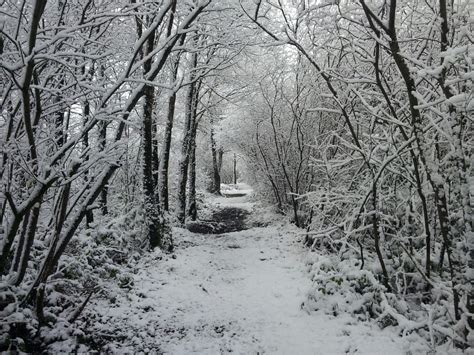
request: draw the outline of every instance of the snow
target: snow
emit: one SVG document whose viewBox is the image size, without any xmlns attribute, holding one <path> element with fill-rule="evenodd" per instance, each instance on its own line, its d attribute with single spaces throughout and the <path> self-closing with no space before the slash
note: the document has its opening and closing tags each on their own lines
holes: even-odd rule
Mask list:
<svg viewBox="0 0 474 355">
<path fill-rule="evenodd" d="M 341 354 L 350 353 L 373 354 L 402 354 L 406 353 L 403 339 L 388 327 L 382 331 L 375 323 L 357 321 L 348 314 L 335 317 L 319 312 L 310 312 L 303 306 L 312 285 L 305 264 L 309 252 L 303 246 L 299 239 L 298 230 L 283 218 L 273 215 L 273 221 L 267 227 L 254 227 L 246 230 L 218 235 L 194 234 L 184 229 L 174 228 L 174 238 L 177 243 L 176 254 L 172 256 L 165 256 L 158 251 L 147 257 L 136 266 L 131 290 L 118 290 L 112 302 L 105 299 L 94 301 L 91 307 L 103 325 L 103 329 L 95 329 L 99 333 L 113 333 L 109 341 L 108 350 L 116 352 L 135 351 L 158 351 L 168 354 L 218 354 L 231 352 L 239 354 Z M 246 209 L 254 220 L 261 214 L 264 219 L 268 217 L 263 210 L 259 209 L 246 197 L 214 197 L 210 203 L 213 208 L 233 207 Z"/>
<path fill-rule="evenodd" d="M 221 184 L 221 191 L 224 197 L 228 197 L 233 198 L 231 204 L 235 207 L 241 207 L 239 206 L 235 206 L 236 202 L 241 202 L 243 201 L 247 203 L 246 209 L 251 208 L 253 204 L 249 202 L 247 197 L 252 195 L 253 191 L 251 187 L 244 183 L 239 183 L 235 184 Z M 218 204 L 222 202 L 222 201 L 219 202 L 220 199 L 218 197 L 213 199 L 211 197 L 211 202 L 217 201 Z M 244 197 L 239 200 L 234 200 L 238 197 Z M 246 196 L 239 196 L 244 195 Z"/>
</svg>

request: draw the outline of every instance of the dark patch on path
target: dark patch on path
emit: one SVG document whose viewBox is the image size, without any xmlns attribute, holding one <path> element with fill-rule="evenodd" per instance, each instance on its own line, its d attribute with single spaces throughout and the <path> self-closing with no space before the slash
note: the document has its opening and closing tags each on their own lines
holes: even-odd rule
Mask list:
<svg viewBox="0 0 474 355">
<path fill-rule="evenodd" d="M 247 195 L 247 193 L 236 193 L 234 192 L 230 193 L 222 192 L 222 195 L 225 197 L 230 198 L 239 197 L 243 197 Z"/>
<path fill-rule="evenodd" d="M 208 234 L 221 234 L 243 230 L 247 229 L 245 222 L 246 217 L 249 215 L 249 212 L 241 208 L 225 207 L 222 209 L 214 212 L 210 220 L 204 220 L 193 222 L 187 225 L 188 230 L 195 233 Z"/>
</svg>

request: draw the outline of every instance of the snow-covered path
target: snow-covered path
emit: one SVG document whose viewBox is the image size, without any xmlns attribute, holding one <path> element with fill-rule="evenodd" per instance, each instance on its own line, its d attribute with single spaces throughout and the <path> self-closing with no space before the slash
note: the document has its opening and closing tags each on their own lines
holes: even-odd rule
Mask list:
<svg viewBox="0 0 474 355">
<path fill-rule="evenodd" d="M 138 332 L 133 338 L 130 350 L 139 345 L 142 349 L 174 354 L 219 354 L 223 353 L 252 354 L 404 354 L 402 342 L 395 334 L 380 330 L 374 325 L 357 322 L 349 316 L 332 317 L 318 312 L 307 313 L 302 306 L 310 281 L 304 263 L 306 252 L 295 238 L 294 229 L 283 223 L 275 223 L 270 226 L 220 235 L 206 235 L 183 232 L 176 253 L 176 257 L 151 263 L 146 269 L 137 270 L 134 287 L 128 296 L 129 304 L 118 304 L 105 312 L 114 322 L 119 318 L 136 329 L 142 328 L 144 333 Z M 242 198 L 216 199 L 221 208 L 227 206 L 245 208 L 252 207 Z M 154 347 L 145 347 L 143 343 L 150 343 L 150 338 L 154 338 Z"/>
</svg>

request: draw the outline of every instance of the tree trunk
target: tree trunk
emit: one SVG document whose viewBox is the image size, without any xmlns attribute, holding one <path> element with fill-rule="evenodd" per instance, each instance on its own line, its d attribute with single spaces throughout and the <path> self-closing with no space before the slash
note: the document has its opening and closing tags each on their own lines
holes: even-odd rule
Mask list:
<svg viewBox="0 0 474 355">
<path fill-rule="evenodd" d="M 170 153 L 172 138 L 172 133 L 174 121 L 176 99 L 177 91 L 173 91 L 168 100 L 168 105 L 167 120 L 165 129 L 163 146 L 159 163 L 159 174 L 158 178 L 159 184 L 159 199 L 161 207 L 164 211 L 169 211 L 169 187 L 168 183 L 169 165 Z M 172 83 L 176 82 L 179 65 L 179 56 L 175 61 L 172 76 Z"/>
<path fill-rule="evenodd" d="M 378 217 L 377 194 L 377 188 L 374 182 L 372 189 L 372 197 L 373 209 L 372 214 L 373 212 L 372 219 L 372 228 L 374 239 L 374 243 L 376 252 L 382 271 L 382 281 L 388 292 L 391 292 L 391 288 L 389 282 L 389 277 L 380 246 L 380 240 L 379 221 Z"/>
<path fill-rule="evenodd" d="M 84 104 L 83 113 L 83 127 L 87 126 L 89 120 L 90 110 L 90 104 L 88 100 L 85 100 Z M 85 153 L 84 160 L 86 163 L 89 159 L 89 134 L 87 130 L 83 137 L 83 146 Z M 86 215 L 86 223 L 88 227 L 94 221 L 93 210 L 88 208 Z M 89 176 L 89 169 L 84 170 L 84 181 L 87 186 L 90 177 Z"/>
<path fill-rule="evenodd" d="M 156 120 L 153 120 L 152 129 L 153 134 L 152 135 L 152 169 L 153 179 L 154 189 L 158 189 L 159 177 L 159 154 L 158 131 L 158 126 Z M 157 202 L 159 200 L 159 196 L 157 192 L 156 194 L 157 198 Z"/>
<path fill-rule="evenodd" d="M 191 220 L 194 221 L 197 219 L 197 213 L 196 190 L 196 139 L 197 123 L 195 121 L 192 136 L 192 140 L 190 148 L 189 176 L 188 179 L 188 215 Z"/>
<path fill-rule="evenodd" d="M 145 217 L 148 229 L 147 234 L 150 245 L 151 248 L 162 247 L 163 222 L 155 192 L 155 188 L 153 172 L 153 117 L 154 95 L 154 88 L 150 86 L 146 86 L 145 91 L 145 99 L 143 117 L 143 134 L 142 139 L 143 163 L 143 181 L 145 212 Z"/>
<path fill-rule="evenodd" d="M 236 153 L 234 153 L 233 156 L 233 184 L 236 185 L 237 183 L 237 164 Z"/>
<path fill-rule="evenodd" d="M 426 248 L 425 257 L 425 270 L 426 276 L 429 280 L 431 276 L 431 232 L 430 228 L 428 207 L 425 195 L 423 191 L 422 179 L 421 174 L 419 161 L 418 157 L 413 149 L 409 149 L 410 156 L 413 164 L 413 170 L 415 178 L 417 194 L 419 196 L 422 208 Z M 397 113 L 382 82 L 381 77 L 383 75 L 379 67 L 380 49 L 380 45 L 378 42 L 375 47 L 375 60 L 374 64 L 375 70 L 375 77 L 377 85 L 383 96 L 385 101 L 387 104 L 392 115 L 399 121 L 399 118 Z M 402 125 L 399 125 L 398 128 L 406 142 L 410 139 Z M 376 30 L 376 34 L 377 38 L 380 38 L 380 31 Z M 429 282 L 426 287 L 430 287 Z M 410 205 L 411 209 L 412 205 Z"/>
<path fill-rule="evenodd" d="M 151 248 L 162 247 L 164 228 L 164 218 L 162 217 L 157 195 L 155 192 L 155 181 L 154 167 L 157 163 L 154 163 L 154 142 L 155 138 L 153 114 L 154 109 L 155 91 L 154 87 L 147 84 L 144 88 L 144 99 L 142 128 L 143 180 L 145 219 L 147 226 L 147 237 Z M 155 32 L 152 32 L 148 38 L 145 48 L 143 58 L 154 50 Z M 151 58 L 145 61 L 143 67 L 145 75 L 150 71 L 152 63 Z M 141 37 L 142 33 L 141 23 L 137 20 L 137 28 L 138 36 Z"/>
<path fill-rule="evenodd" d="M 30 211 L 28 211 L 25 216 L 24 215 L 22 229 L 20 234 L 18 243 L 11 269 L 11 271 L 16 272 L 17 272 L 19 267 L 22 256 L 23 249 L 25 244 L 25 238 L 29 223 L 30 217 Z"/>
<path fill-rule="evenodd" d="M 103 152 L 106 146 L 107 130 L 107 122 L 103 121 L 98 121 L 98 144 L 99 152 Z M 101 191 L 99 203 L 101 211 L 103 215 L 108 215 L 108 188 L 106 184 Z M 102 65 L 99 72 L 101 78 L 102 78 L 104 69 Z"/>
<path fill-rule="evenodd" d="M 258 125 L 257 124 L 256 135 L 256 141 L 260 154 L 262 157 L 264 164 L 266 172 L 267 177 L 272 187 L 272 190 L 274 194 L 275 198 L 275 202 L 277 203 L 277 207 L 279 211 L 282 211 L 283 207 L 283 205 L 278 187 L 273 176 L 272 176 L 269 163 L 262 147 L 260 143 L 258 127 Z"/>
<path fill-rule="evenodd" d="M 48 253 L 34 282 L 26 298 L 30 300 L 36 296 L 36 292 L 39 286 L 44 283 L 55 268 L 66 248 L 86 214 L 88 207 L 92 205 L 99 195 L 101 191 L 117 169 L 119 165 L 108 165 L 103 173 L 98 178 L 94 185 L 90 187 L 89 193 L 67 227 L 67 228 L 62 237 L 60 236 L 62 225 L 61 220 L 63 220 L 60 215 L 59 223 L 56 223 L 56 228 L 52 242 L 49 247 Z M 61 210 L 64 212 L 67 204 L 67 198 L 69 194 L 70 183 L 69 183 L 63 187 L 63 197 Z"/>
<path fill-rule="evenodd" d="M 64 110 L 62 102 L 63 102 L 63 98 L 61 94 L 60 94 L 55 97 L 55 105 L 61 106 L 57 109 L 57 110 L 55 114 L 55 140 L 58 147 L 61 147 L 64 143 L 65 139 L 64 130 Z M 61 87 L 65 84 L 61 81 L 59 85 Z"/>
<path fill-rule="evenodd" d="M 15 286 L 19 286 L 23 280 L 25 275 L 30 255 L 31 248 L 33 244 L 37 228 L 38 221 L 41 208 L 41 199 L 33 208 L 29 219 L 27 232 L 25 240 L 22 248 L 18 250 L 21 254 L 19 261 L 17 273 L 15 282 Z"/>
<path fill-rule="evenodd" d="M 197 104 L 196 99 L 196 83 L 194 82 L 195 74 L 193 71 L 197 65 L 197 53 L 193 53 L 191 58 L 190 79 L 191 84 L 189 85 L 186 97 L 185 110 L 185 119 L 183 131 L 183 137 L 181 151 L 181 160 L 179 164 L 178 196 L 178 201 L 177 216 L 178 220 L 181 224 L 185 224 L 186 212 L 186 191 L 188 174 L 188 170 L 190 158 L 190 150 L 192 139 L 196 110 L 195 108 Z"/>
<path fill-rule="evenodd" d="M 211 115 L 211 120 L 210 125 L 211 123 L 210 136 L 211 149 L 212 159 L 212 168 L 213 166 L 212 175 L 212 181 L 211 185 L 210 192 L 217 195 L 221 195 L 220 187 L 221 183 L 220 171 L 222 163 L 222 158 L 223 152 L 219 148 L 218 150 L 214 135 L 213 119 Z"/>
</svg>

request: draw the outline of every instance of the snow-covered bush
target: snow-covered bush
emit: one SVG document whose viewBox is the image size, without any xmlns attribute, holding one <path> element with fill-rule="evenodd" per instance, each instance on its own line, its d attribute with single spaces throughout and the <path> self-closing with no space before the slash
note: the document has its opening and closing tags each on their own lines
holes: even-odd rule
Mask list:
<svg viewBox="0 0 474 355">
<path fill-rule="evenodd" d="M 312 310 L 322 310 L 327 313 L 336 316 L 341 312 L 353 314 L 359 319 L 365 321 L 370 319 L 377 318 L 383 313 L 382 302 L 382 296 L 386 291 L 385 287 L 379 282 L 371 271 L 367 270 L 360 270 L 360 261 L 352 259 L 348 259 L 340 261 L 335 257 L 320 255 L 310 266 L 310 275 L 313 282 L 313 286 L 308 295 L 308 300 L 306 307 Z"/>
<path fill-rule="evenodd" d="M 422 296 L 404 298 L 399 295 L 388 291 L 379 280 L 381 276 L 376 267 L 371 270 L 360 269 L 360 261 L 352 258 L 342 260 L 335 255 L 327 254 L 311 253 L 307 263 L 313 286 L 309 290 L 303 306 L 308 312 L 321 312 L 336 317 L 342 314 L 349 314 L 359 321 L 376 321 L 380 328 L 392 327 L 402 336 L 409 336 L 424 344 L 424 350 L 451 351 L 454 346 L 463 346 L 464 342 L 458 332 L 452 329 L 451 316 L 452 293 L 445 284 L 432 288 L 431 293 L 435 295 L 433 301 Z"/>
</svg>

